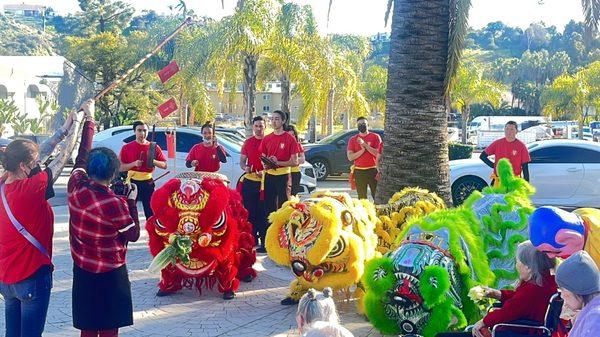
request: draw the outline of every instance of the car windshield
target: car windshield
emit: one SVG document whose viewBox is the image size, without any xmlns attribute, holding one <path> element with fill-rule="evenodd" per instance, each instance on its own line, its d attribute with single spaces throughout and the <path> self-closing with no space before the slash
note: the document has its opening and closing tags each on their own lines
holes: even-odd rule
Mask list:
<svg viewBox="0 0 600 337">
<path fill-rule="evenodd" d="M 343 134 L 347 132 L 348 131 L 339 131 L 322 139 L 316 142 L 319 144 L 326 144 L 330 143 L 336 139 Z"/>
<path fill-rule="evenodd" d="M 241 153 L 241 143 L 233 141 L 224 137 L 219 137 L 218 133 L 217 135 L 218 137 L 218 141 L 228 152 Z"/>
</svg>

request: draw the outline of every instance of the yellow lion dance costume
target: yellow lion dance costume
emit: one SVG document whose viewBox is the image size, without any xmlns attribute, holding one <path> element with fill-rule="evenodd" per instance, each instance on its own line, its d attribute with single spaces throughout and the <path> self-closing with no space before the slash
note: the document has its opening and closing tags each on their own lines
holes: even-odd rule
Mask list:
<svg viewBox="0 0 600 337">
<path fill-rule="evenodd" d="M 284 305 L 295 304 L 310 287 L 320 290 L 329 287 L 338 290 L 347 290 L 358 283 L 363 275 L 365 262 L 376 256 L 377 237 L 374 232 L 377 219 L 374 206 L 368 201 L 352 199 L 347 193 L 318 192 L 302 202 L 295 198 L 285 203 L 280 209 L 268 216 L 271 223 L 266 236 L 266 249 L 269 257 L 278 264 L 290 267 L 296 278 L 291 282 L 288 296 L 280 303 Z M 361 298 L 363 291 L 358 287 L 355 296 Z"/>
<path fill-rule="evenodd" d="M 394 250 L 399 247 L 398 236 L 402 231 L 404 226 L 410 219 L 424 216 L 436 210 L 445 209 L 445 205 L 442 199 L 435 194 L 425 189 L 408 187 L 399 192 L 395 193 L 386 204 L 380 206 L 376 206 L 376 212 L 379 219 L 377 223 L 375 231 L 378 237 L 378 242 L 377 251 L 384 254 Z"/>
</svg>

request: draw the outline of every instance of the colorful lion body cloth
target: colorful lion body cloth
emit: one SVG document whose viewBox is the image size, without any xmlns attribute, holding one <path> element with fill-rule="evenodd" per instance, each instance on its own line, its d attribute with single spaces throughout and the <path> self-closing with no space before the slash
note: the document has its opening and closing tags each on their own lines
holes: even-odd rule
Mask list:
<svg viewBox="0 0 600 337">
<path fill-rule="evenodd" d="M 374 207 L 370 202 L 353 199 L 347 194 L 324 192 L 315 194 L 301 203 L 297 198 L 287 202 L 277 211 L 271 214 L 269 218 L 272 223 L 267 232 L 266 239 L 266 247 L 269 257 L 278 264 L 290 267 L 296 278 L 291 282 L 288 296 L 281 304 L 293 304 L 310 288 L 321 290 L 328 287 L 338 290 L 345 290 L 357 284 L 363 275 L 365 262 L 376 256 L 377 237 L 374 232 L 376 217 Z M 356 293 L 359 298 L 362 293 L 358 288 Z"/>
<path fill-rule="evenodd" d="M 384 334 L 415 334 L 432 337 L 441 332 L 463 328 L 467 323 L 474 324 L 482 315 L 481 308 L 469 298 L 469 290 L 477 285 L 500 286 L 514 283 L 518 276 L 515 269 L 515 247 L 527 238 L 527 221 L 532 209 L 529 198 L 534 189 L 524 180 L 514 176 L 509 162 L 503 158 L 497 165 L 501 186 L 485 188 L 483 193 L 474 192 L 463 205 L 457 208 L 437 210 L 420 217 L 414 217 L 401 226 L 396 247 L 381 258 L 375 258 L 367 263 L 363 279 L 366 291 L 363 300 L 364 311 L 373 325 Z"/>
<path fill-rule="evenodd" d="M 240 196 L 234 190 L 228 189 L 222 179 L 208 177 L 198 171 L 191 179 L 172 179 L 154 192 L 151 203 L 154 214 L 147 222 L 146 229 L 149 235 L 150 251 L 155 258 L 150 268 L 161 270 L 158 296 L 173 293 L 185 287 L 189 288 L 196 287 L 201 293 L 201 287 L 211 288 L 216 284 L 225 299 L 232 299 L 239 285 L 239 280 L 250 281 L 258 274 L 252 267 L 256 259 L 251 223 L 247 221 L 247 213 L 242 205 Z"/>
</svg>

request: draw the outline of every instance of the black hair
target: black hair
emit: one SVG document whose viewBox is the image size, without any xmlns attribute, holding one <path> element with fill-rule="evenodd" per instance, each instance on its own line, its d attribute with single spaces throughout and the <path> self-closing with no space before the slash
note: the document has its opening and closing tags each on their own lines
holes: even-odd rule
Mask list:
<svg viewBox="0 0 600 337">
<path fill-rule="evenodd" d="M 252 120 L 252 124 L 253 124 L 258 121 L 263 121 L 264 123 L 264 118 L 261 116 L 255 116 Z"/>
<path fill-rule="evenodd" d="M 273 111 L 273 114 L 279 114 L 284 123 L 284 126 L 287 122 L 288 120 L 287 116 L 288 118 L 287 114 L 280 110 L 277 110 Z"/>
<path fill-rule="evenodd" d="M 298 132 L 296 128 L 293 124 L 289 124 L 285 130 L 287 132 L 292 131 L 297 142 L 298 140 Z"/>
<path fill-rule="evenodd" d="M 24 163 L 26 164 L 34 160 L 39 151 L 38 145 L 34 142 L 30 140 L 24 139 L 17 139 L 10 142 L 6 148 L 4 152 L 0 152 L 0 162 L 6 171 L 15 173 L 20 167 L 20 163 Z"/>
<path fill-rule="evenodd" d="M 137 127 L 138 126 L 142 125 L 146 125 L 147 127 L 147 125 L 144 121 L 138 120 L 133 123 L 133 129 L 134 133 Z"/>
<path fill-rule="evenodd" d="M 104 181 L 111 180 L 119 174 L 120 161 L 115 152 L 108 148 L 104 147 L 99 147 L 90 151 L 86 169 L 89 176 L 93 179 L 99 181 Z"/>
<path fill-rule="evenodd" d="M 201 131 L 202 133 L 205 128 L 209 128 L 211 131 L 212 133 L 212 128 L 213 126 L 211 122 L 209 121 L 205 122 L 201 127 Z"/>
<path fill-rule="evenodd" d="M 357 123 L 361 121 L 361 120 L 365 120 L 366 122 L 367 118 L 363 116 L 361 116 L 357 118 L 356 121 Z"/>
<path fill-rule="evenodd" d="M 519 130 L 518 125 L 516 122 L 511 120 L 512 121 L 508 121 L 505 125 L 506 126 L 511 125 L 515 126 L 515 127 L 517 131 Z"/>
</svg>

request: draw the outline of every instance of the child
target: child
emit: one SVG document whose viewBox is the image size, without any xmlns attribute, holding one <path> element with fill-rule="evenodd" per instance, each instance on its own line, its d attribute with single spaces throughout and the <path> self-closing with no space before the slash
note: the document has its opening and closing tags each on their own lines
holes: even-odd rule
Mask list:
<svg viewBox="0 0 600 337">
<path fill-rule="evenodd" d="M 311 288 L 307 293 L 303 295 L 299 302 L 296 318 L 300 332 L 304 336 L 320 336 L 319 333 L 323 336 L 332 336 L 332 332 L 335 336 L 348 337 L 354 336 L 350 332 L 339 324 L 339 317 L 336 310 L 334 301 L 332 297 L 332 289 L 328 287 L 321 292 Z"/>
</svg>

